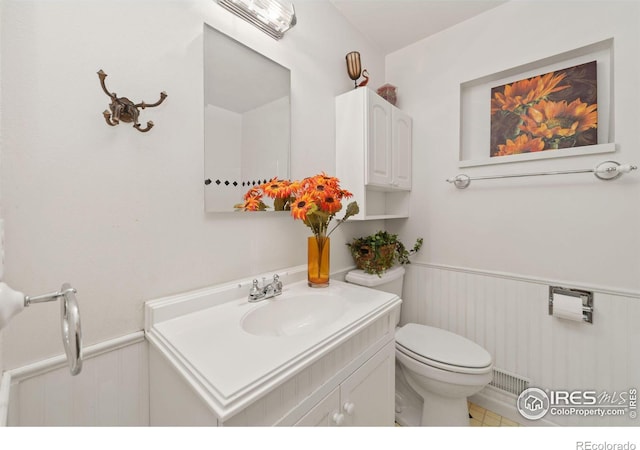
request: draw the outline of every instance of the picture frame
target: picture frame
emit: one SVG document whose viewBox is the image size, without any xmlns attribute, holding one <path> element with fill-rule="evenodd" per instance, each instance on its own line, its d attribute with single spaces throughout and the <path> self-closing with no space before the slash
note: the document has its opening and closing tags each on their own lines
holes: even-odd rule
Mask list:
<svg viewBox="0 0 640 450">
<path fill-rule="evenodd" d="M 551 56 L 547 58 L 461 83 L 460 88 L 460 145 L 458 167 L 465 167 L 522 162 L 571 156 L 614 152 L 616 148 L 613 136 L 613 111 L 612 107 L 613 89 L 612 77 L 613 61 L 613 39 L 607 39 L 576 49 Z M 552 73 L 558 73 L 589 64 L 594 71 L 593 78 L 597 81 L 594 96 L 597 100 L 597 138 L 591 132 L 591 140 L 579 146 L 573 146 L 545 151 L 532 151 L 515 154 L 507 154 L 491 157 L 492 138 L 491 133 L 492 128 L 491 117 L 492 99 L 500 87 Z M 516 136 L 519 129 L 510 131 Z"/>
<path fill-rule="evenodd" d="M 598 121 L 597 80 L 597 60 L 519 80 L 492 88 L 490 117 L 491 124 L 489 157 L 496 158 L 523 153 L 548 152 L 597 144 Z"/>
</svg>

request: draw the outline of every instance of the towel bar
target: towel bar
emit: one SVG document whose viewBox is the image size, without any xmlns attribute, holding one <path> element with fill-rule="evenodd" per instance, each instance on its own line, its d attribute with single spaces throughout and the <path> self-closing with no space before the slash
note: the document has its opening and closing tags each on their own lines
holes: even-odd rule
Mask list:
<svg viewBox="0 0 640 450">
<path fill-rule="evenodd" d="M 605 180 L 613 180 L 618 178 L 624 173 L 628 173 L 633 170 L 637 170 L 638 166 L 629 164 L 622 165 L 615 161 L 606 161 L 599 164 L 593 169 L 584 169 L 544 172 L 498 175 L 471 177 L 464 174 L 460 174 L 452 178 L 447 179 L 446 181 L 454 184 L 457 188 L 462 189 L 467 188 L 470 184 L 472 180 L 481 180 L 524 177 L 567 174 L 586 173 L 593 173 L 598 179 Z"/>
</svg>

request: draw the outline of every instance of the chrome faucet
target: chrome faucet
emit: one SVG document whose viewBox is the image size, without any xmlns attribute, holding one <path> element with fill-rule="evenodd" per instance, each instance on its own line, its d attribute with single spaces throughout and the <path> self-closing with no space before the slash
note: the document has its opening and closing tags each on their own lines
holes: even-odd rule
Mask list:
<svg viewBox="0 0 640 450">
<path fill-rule="evenodd" d="M 257 279 L 254 279 L 252 286 L 249 293 L 248 300 L 250 302 L 256 302 L 277 296 L 282 293 L 282 283 L 279 279 L 279 275 L 274 274 L 272 283 L 266 284 L 264 277 L 263 280 L 263 286 L 259 287 Z"/>
</svg>

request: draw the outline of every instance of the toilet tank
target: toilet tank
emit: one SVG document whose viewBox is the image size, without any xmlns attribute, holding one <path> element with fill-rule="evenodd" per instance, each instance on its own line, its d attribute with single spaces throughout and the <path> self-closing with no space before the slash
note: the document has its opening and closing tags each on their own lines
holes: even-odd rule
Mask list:
<svg viewBox="0 0 640 450">
<path fill-rule="evenodd" d="M 359 269 L 348 272 L 345 279 L 348 282 L 395 294 L 401 298 L 402 296 L 403 283 L 405 271 L 404 267 L 400 266 L 396 266 L 383 273 L 379 276 L 375 274 L 368 274 L 362 270 Z"/>
</svg>

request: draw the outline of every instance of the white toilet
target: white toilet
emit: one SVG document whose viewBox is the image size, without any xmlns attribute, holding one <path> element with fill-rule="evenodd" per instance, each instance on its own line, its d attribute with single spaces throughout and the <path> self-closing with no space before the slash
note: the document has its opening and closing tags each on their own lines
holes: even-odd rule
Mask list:
<svg viewBox="0 0 640 450">
<path fill-rule="evenodd" d="M 491 355 L 483 348 L 470 340 L 446 330 L 419 324 L 409 323 L 396 329 L 396 421 L 402 425 L 443 426 L 469 426 L 467 397 L 478 392 L 491 382 L 493 365 Z M 393 293 L 401 297 L 405 270 L 401 265 L 389 270 L 380 276 L 367 274 L 361 270 L 350 271 L 346 276 L 346 281 L 384 291 Z"/>
</svg>

